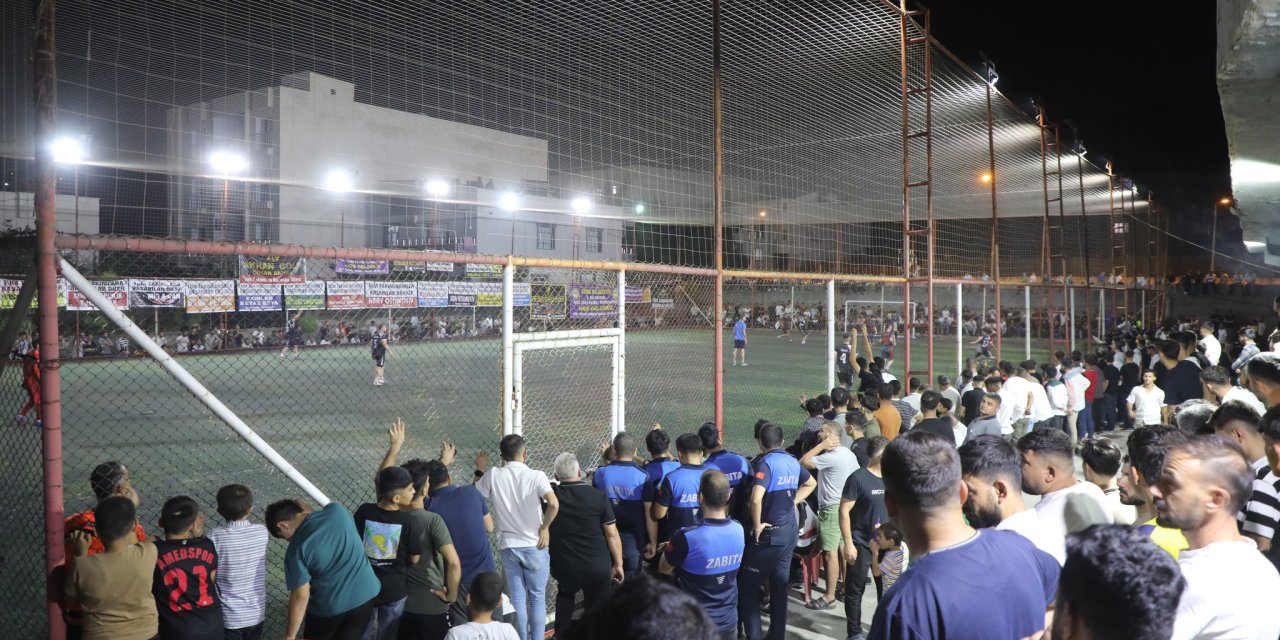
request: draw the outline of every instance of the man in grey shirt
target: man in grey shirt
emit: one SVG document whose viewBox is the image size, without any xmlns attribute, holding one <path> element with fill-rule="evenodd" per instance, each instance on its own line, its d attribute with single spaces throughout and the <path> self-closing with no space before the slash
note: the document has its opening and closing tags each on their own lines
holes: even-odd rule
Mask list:
<svg viewBox="0 0 1280 640">
<path fill-rule="evenodd" d="M 839 571 L 839 549 L 843 540 L 839 525 L 839 507 L 844 486 L 849 476 L 860 467 L 851 449 L 841 446 L 840 438 L 843 428 L 837 423 L 829 421 L 822 425 L 820 434 L 823 439 L 800 458 L 800 465 L 814 472 L 817 480 L 816 497 L 819 509 L 818 514 L 820 540 L 828 576 L 836 576 Z M 836 599 L 836 580 L 828 580 L 824 597 L 815 598 L 805 605 L 811 609 L 826 609 L 834 606 Z"/>
<path fill-rule="evenodd" d="M 979 409 L 979 417 L 968 425 L 968 434 L 965 441 L 966 443 L 976 437 L 982 435 L 989 435 L 1002 436 L 1002 427 L 997 415 L 1000 409 L 1002 401 L 1001 396 L 995 393 L 988 393 L 982 398 Z"/>
</svg>

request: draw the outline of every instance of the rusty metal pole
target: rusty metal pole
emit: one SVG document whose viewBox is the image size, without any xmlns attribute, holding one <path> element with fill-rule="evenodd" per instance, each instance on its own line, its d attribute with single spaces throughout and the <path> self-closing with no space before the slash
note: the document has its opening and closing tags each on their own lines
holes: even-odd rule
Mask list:
<svg viewBox="0 0 1280 640">
<path fill-rule="evenodd" d="M 1089 254 L 1088 230 L 1089 226 L 1083 176 L 1083 154 L 1078 154 L 1077 159 L 1078 178 L 1081 212 L 1083 263 L 1085 278 L 1084 282 L 1085 288 L 1085 309 L 1086 315 L 1085 328 L 1092 326 L 1092 301 L 1090 293 L 1089 276 L 1091 269 Z M 1075 341 L 1074 331 L 1069 344 L 1073 349 Z"/>
<path fill-rule="evenodd" d="M 712 0 L 712 36 L 713 58 L 712 77 L 713 91 L 714 215 L 714 264 L 715 270 L 714 315 L 714 356 L 713 360 L 714 382 L 714 418 L 723 438 L 724 428 L 723 311 L 723 289 L 724 281 L 723 248 L 724 205 L 723 196 L 722 116 L 721 77 L 720 71 L 721 59 L 721 44 L 720 40 L 721 6 L 720 0 Z"/>
<path fill-rule="evenodd" d="M 992 89 L 991 84 L 986 82 L 986 108 L 989 154 L 989 166 L 992 220 L 991 242 L 992 258 L 992 277 L 995 284 L 994 302 L 996 310 L 996 324 L 994 340 L 997 360 L 1002 357 L 1002 340 L 1001 336 L 1002 312 L 1000 285 L 1000 253 L 998 228 L 997 181 L 993 126 Z M 986 312 L 983 308 L 980 312 L 984 318 Z"/>
<path fill-rule="evenodd" d="M 56 223 L 56 181 L 51 146 L 56 133 L 56 59 L 55 20 L 56 0 L 34 0 L 33 86 L 35 107 L 35 151 L 37 178 L 35 193 L 36 249 L 38 285 L 38 324 L 40 332 L 41 401 L 45 546 L 46 554 L 45 571 L 50 592 L 47 602 L 48 637 L 52 640 L 63 640 L 66 632 L 58 603 L 61 591 L 53 577 L 64 563 L 64 538 L 63 471 L 59 367 L 57 254 L 55 249 Z"/>
</svg>

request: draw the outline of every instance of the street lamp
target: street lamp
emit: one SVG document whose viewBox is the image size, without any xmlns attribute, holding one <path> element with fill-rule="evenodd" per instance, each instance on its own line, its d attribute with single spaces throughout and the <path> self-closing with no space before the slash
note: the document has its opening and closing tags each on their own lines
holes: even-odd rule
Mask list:
<svg viewBox="0 0 1280 640">
<path fill-rule="evenodd" d="M 218 173 L 222 175 L 221 238 L 224 242 L 228 240 L 228 228 L 229 206 L 228 202 L 229 176 L 243 171 L 247 166 L 247 162 L 244 157 L 234 153 L 226 152 L 216 152 L 209 157 L 210 166 Z M 248 230 L 246 226 L 246 235 Z"/>
<path fill-rule="evenodd" d="M 635 213 L 640 214 L 644 214 L 646 209 L 644 203 L 637 203 L 634 208 Z"/>
<path fill-rule="evenodd" d="M 991 183 L 992 179 L 992 175 L 989 173 L 983 173 L 980 177 L 980 181 L 983 183 Z"/>
<path fill-rule="evenodd" d="M 343 170 L 333 170 L 326 177 L 325 188 L 330 191 L 341 194 L 340 233 L 340 246 L 345 248 L 345 218 L 347 206 L 346 197 L 346 193 L 352 190 L 354 173 Z"/>
<path fill-rule="evenodd" d="M 72 164 L 74 168 L 73 190 L 75 211 L 74 216 L 74 232 L 79 235 L 79 208 L 78 185 L 79 167 L 85 156 L 85 148 L 89 139 L 89 136 L 80 136 L 80 139 L 68 137 L 60 137 L 53 142 L 52 149 L 55 162 L 61 164 Z"/>
<path fill-rule="evenodd" d="M 501 195 L 499 199 L 499 206 L 503 209 L 511 212 L 511 230 L 510 235 L 511 253 L 514 254 L 516 219 L 516 211 L 520 204 L 518 195 L 509 191 Z"/>
<path fill-rule="evenodd" d="M 1218 223 L 1218 213 L 1220 208 L 1225 208 L 1230 207 L 1233 203 L 1233 198 L 1225 197 L 1219 200 L 1214 207 L 1213 223 L 1211 234 L 1211 257 L 1210 272 L 1216 272 L 1216 239 Z"/>
<path fill-rule="evenodd" d="M 449 192 L 449 184 L 443 180 L 436 179 L 427 181 L 425 189 L 432 199 L 431 234 L 439 233 L 439 199 Z M 424 250 L 430 244 L 426 229 L 423 229 L 421 234 Z"/>
</svg>

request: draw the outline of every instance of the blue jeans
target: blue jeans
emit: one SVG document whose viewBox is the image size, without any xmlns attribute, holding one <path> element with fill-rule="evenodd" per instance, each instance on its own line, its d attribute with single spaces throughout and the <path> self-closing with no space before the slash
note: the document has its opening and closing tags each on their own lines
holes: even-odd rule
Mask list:
<svg viewBox="0 0 1280 640">
<path fill-rule="evenodd" d="M 549 550 L 539 550 L 535 547 L 502 548 L 500 556 L 506 577 L 510 600 L 516 615 L 516 630 L 521 640 L 540 640 L 545 636 L 546 618 L 546 587 L 549 577 Z"/>
<path fill-rule="evenodd" d="M 1092 436 L 1095 432 L 1095 426 L 1093 414 L 1093 402 L 1086 401 L 1084 409 L 1079 412 L 1077 422 L 1077 435 L 1079 439 Z"/>
<path fill-rule="evenodd" d="M 387 604 L 375 604 L 373 608 L 373 614 L 368 623 L 362 636 L 362 640 L 394 640 L 397 636 L 400 618 L 403 614 L 407 598 L 403 598 L 395 602 Z M 377 628 L 376 636 L 374 631 L 375 623 Z"/>
</svg>

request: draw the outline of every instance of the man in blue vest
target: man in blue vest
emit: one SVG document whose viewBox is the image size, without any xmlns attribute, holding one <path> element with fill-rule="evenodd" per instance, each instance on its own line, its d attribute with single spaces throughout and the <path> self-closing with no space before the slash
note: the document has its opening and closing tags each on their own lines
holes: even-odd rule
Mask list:
<svg viewBox="0 0 1280 640">
<path fill-rule="evenodd" d="M 755 435 L 762 453 L 754 465 L 747 523 L 750 527 L 740 578 L 739 612 L 748 640 L 760 640 L 762 636 L 760 613 L 760 588 L 767 579 L 770 585 L 770 640 L 784 640 L 788 603 L 787 590 L 791 557 L 798 539 L 798 528 L 795 506 L 806 498 L 814 489 L 816 482 L 794 457 L 781 449 L 784 437 L 782 428 L 770 422 L 757 423 Z"/>
<path fill-rule="evenodd" d="M 637 448 L 634 437 L 624 431 L 616 435 L 612 442 L 614 458 L 609 464 L 599 467 L 593 476 L 593 485 L 602 491 L 611 502 L 622 546 L 624 572 L 628 578 L 640 570 L 643 547 L 646 541 L 646 531 L 643 495 L 648 476 L 636 463 L 634 459 Z"/>
<path fill-rule="evenodd" d="M 652 508 L 660 485 L 667 474 L 679 467 L 680 463 L 669 455 L 670 438 L 660 425 L 656 425 L 645 437 L 646 448 L 650 455 L 650 460 L 643 466 L 648 479 L 645 486 L 642 498 L 646 520 L 646 540 L 643 557 L 652 562 L 655 567 L 658 559 L 657 545 L 661 542 L 665 542 L 665 538 L 658 538 L 658 522 L 652 516 Z"/>
<path fill-rule="evenodd" d="M 672 535 L 669 548 L 660 561 L 660 571 L 665 574 L 674 574 L 678 586 L 697 600 L 707 612 L 723 640 L 735 640 L 738 618 L 738 596 L 737 573 L 742 561 L 744 550 L 744 532 L 741 524 L 728 518 L 727 509 L 730 496 L 729 482 L 724 473 L 714 469 L 703 471 L 699 479 L 698 498 L 704 520 L 696 526 L 683 528 Z"/>
<path fill-rule="evenodd" d="M 667 474 L 660 484 L 652 509 L 652 518 L 659 523 L 659 542 L 666 542 L 677 530 L 699 524 L 701 519 L 698 495 L 702 473 L 708 468 L 702 464 L 702 440 L 696 434 L 686 433 L 677 438 L 676 444 L 681 466 Z"/>
<path fill-rule="evenodd" d="M 731 489 L 729 508 L 729 517 L 741 523 L 745 520 L 746 501 L 750 488 L 749 480 L 751 473 L 750 461 L 743 455 L 726 450 L 721 442 L 719 430 L 715 423 L 707 422 L 699 428 L 698 433 L 706 453 L 706 466 L 717 469 L 726 475 Z"/>
</svg>

